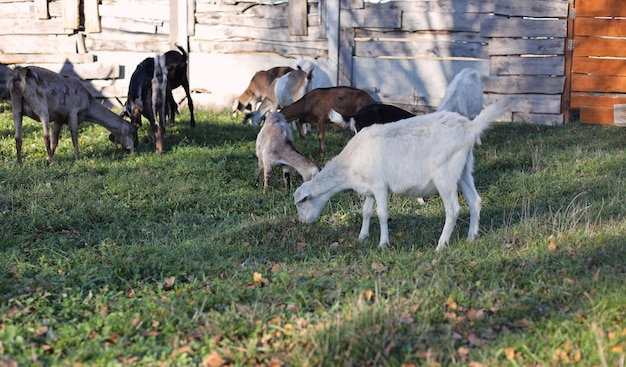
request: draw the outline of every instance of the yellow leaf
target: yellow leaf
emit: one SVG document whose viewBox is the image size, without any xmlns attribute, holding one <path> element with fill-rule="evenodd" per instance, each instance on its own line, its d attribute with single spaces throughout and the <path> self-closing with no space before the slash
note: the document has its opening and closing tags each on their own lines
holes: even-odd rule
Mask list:
<svg viewBox="0 0 626 367">
<path fill-rule="evenodd" d="M 514 348 L 508 347 L 504 350 L 505 355 L 508 360 L 514 360 L 515 358 L 515 352 Z"/>
<path fill-rule="evenodd" d="M 616 353 L 623 353 L 624 351 L 624 349 L 622 345 L 616 345 L 610 348 L 611 352 Z"/>
<path fill-rule="evenodd" d="M 253 275 L 253 281 L 256 283 L 260 283 L 262 279 L 262 274 L 257 272 L 254 272 Z"/>
<path fill-rule="evenodd" d="M 366 290 L 364 293 L 364 297 L 366 301 L 373 301 L 375 295 L 373 291 L 369 290 Z"/>
<path fill-rule="evenodd" d="M 445 304 L 448 309 L 451 310 L 455 310 L 458 308 L 458 304 L 451 298 L 453 297 L 449 297 L 446 302 Z"/>
<path fill-rule="evenodd" d="M 208 356 L 204 357 L 201 363 L 202 367 L 220 367 L 224 365 L 226 361 L 224 360 L 216 350 L 213 350 Z"/>
</svg>

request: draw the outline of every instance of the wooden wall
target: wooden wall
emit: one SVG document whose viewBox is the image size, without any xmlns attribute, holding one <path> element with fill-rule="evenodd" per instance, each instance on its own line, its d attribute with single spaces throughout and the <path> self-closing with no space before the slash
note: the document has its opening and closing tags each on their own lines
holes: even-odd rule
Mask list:
<svg viewBox="0 0 626 367">
<path fill-rule="evenodd" d="M 270 2 L 222 0 L 84 0 L 84 8 L 77 7 L 78 0 L 0 0 L 0 64 L 36 64 L 83 78 L 97 96 L 114 102 L 125 99 L 129 77 L 137 64 L 145 57 L 170 50 L 177 41 L 190 52 L 190 79 L 198 104 L 218 108 L 229 108 L 233 98 L 245 88 L 254 71 L 278 65 L 294 66 L 301 58 L 314 58 L 338 85 L 350 85 L 367 90 L 381 101 L 395 104 L 417 112 L 430 111 L 438 105 L 447 85 L 458 71 L 465 67 L 476 68 L 484 77 L 486 103 L 503 98 L 515 99 L 513 110 L 506 119 L 544 124 L 562 124 L 561 99 L 565 77 L 565 48 L 567 32 L 567 0 L 448 0 L 431 1 L 421 0 L 373 3 L 356 0 L 290 0 L 286 2 Z"/>
</svg>

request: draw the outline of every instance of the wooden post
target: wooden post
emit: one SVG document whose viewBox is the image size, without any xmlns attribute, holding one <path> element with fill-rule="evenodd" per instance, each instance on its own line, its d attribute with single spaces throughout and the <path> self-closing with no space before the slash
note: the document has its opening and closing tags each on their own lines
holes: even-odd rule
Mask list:
<svg viewBox="0 0 626 367">
<path fill-rule="evenodd" d="M 84 6 L 85 28 L 86 33 L 101 33 L 101 28 L 99 12 L 99 7 L 98 0 L 84 0 Z"/>
<path fill-rule="evenodd" d="M 567 26 L 567 36 L 565 40 L 565 58 L 564 73 L 566 77 L 565 83 L 561 100 L 561 111 L 565 123 L 570 122 L 571 95 L 572 75 L 573 52 L 574 48 L 574 20 L 576 12 L 575 9 L 575 0 L 570 0 L 569 4 Z"/>
<path fill-rule="evenodd" d="M 79 6 L 80 0 L 62 0 L 62 6 L 63 26 L 65 30 L 75 30 L 79 28 L 80 24 Z"/>
<path fill-rule="evenodd" d="M 295 36 L 305 36 L 308 34 L 307 29 L 307 0 L 289 0 L 288 5 L 288 26 L 289 34 Z"/>
<path fill-rule="evenodd" d="M 35 11 L 35 15 L 37 19 L 48 19 L 50 18 L 49 14 L 48 1 L 46 0 L 35 0 L 34 5 Z"/>
<path fill-rule="evenodd" d="M 353 64 L 352 60 L 354 47 L 354 40 L 355 32 L 353 27 L 340 28 L 339 52 L 338 79 L 338 85 L 345 86 L 352 86 L 352 72 Z"/>
<path fill-rule="evenodd" d="M 328 57 L 330 73 L 329 76 L 333 84 L 338 85 L 339 81 L 338 73 L 339 71 L 339 51 L 340 23 L 339 25 L 340 17 L 340 0 L 326 0 L 326 17 L 327 21 L 326 26 L 326 31 L 328 42 Z"/>
<path fill-rule="evenodd" d="M 169 43 L 171 49 L 176 49 L 176 44 L 188 50 L 188 2 L 186 1 L 170 0 L 170 32 Z"/>
</svg>

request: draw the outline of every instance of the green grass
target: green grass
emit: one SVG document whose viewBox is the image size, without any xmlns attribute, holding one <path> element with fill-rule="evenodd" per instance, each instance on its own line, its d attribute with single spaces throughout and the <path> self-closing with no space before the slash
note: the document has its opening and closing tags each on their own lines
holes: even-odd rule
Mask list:
<svg viewBox="0 0 626 367">
<path fill-rule="evenodd" d="M 430 198 L 423 207 L 413 200 L 393 196 L 390 201 L 390 247 L 378 250 L 378 222 L 373 219 L 371 239 L 358 243 L 361 199 L 351 191 L 333 196 L 319 220 L 309 226 L 298 223 L 291 193 L 285 193 L 277 167 L 266 195 L 253 185 L 257 167 L 253 144 L 258 130 L 240 123 L 226 113 L 197 112 L 198 127 L 190 129 L 188 110 L 184 110 L 176 125 L 167 127 L 165 155 L 156 154 L 146 126 L 140 131 L 140 147 L 130 155 L 108 142 L 108 133 L 98 125 L 83 124 L 79 136 L 82 158 L 75 162 L 68 130 L 64 129 L 54 166 L 46 166 L 40 123 L 25 119 L 23 165 L 17 165 L 10 108 L 5 102 L 0 111 L 0 365 L 65 366 L 69 365 L 336 366 L 548 366 L 568 364 L 582 366 L 623 366 L 626 343 L 626 129 L 574 124 L 554 128 L 515 124 L 497 124 L 482 137 L 483 145 L 476 147 L 475 186 L 484 200 L 479 238 L 471 244 L 465 241 L 469 218 L 465 204 L 448 248 L 439 254 L 434 251 L 445 218 L 439 197 Z M 319 157 L 315 133 L 295 144 L 316 161 L 326 161 L 339 152 L 349 138 L 348 132 L 333 130 L 326 135 L 327 157 Z M 296 173 L 294 187 L 302 181 Z"/>
</svg>

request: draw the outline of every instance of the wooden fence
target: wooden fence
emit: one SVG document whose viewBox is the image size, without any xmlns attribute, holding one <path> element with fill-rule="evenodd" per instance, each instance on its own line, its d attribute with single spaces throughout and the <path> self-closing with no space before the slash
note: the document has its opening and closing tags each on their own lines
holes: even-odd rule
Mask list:
<svg viewBox="0 0 626 367">
<path fill-rule="evenodd" d="M 190 79 L 197 105 L 229 109 L 232 98 L 242 91 L 255 71 L 278 65 L 295 65 L 300 58 L 314 58 L 338 85 L 350 85 L 367 90 L 380 100 L 418 112 L 430 111 L 438 105 L 447 85 L 458 71 L 465 67 L 476 68 L 483 76 L 486 104 L 506 97 L 514 100 L 512 111 L 504 118 L 513 121 L 553 125 L 565 122 L 562 106 L 567 106 L 569 95 L 562 99 L 569 70 L 566 66 L 566 48 L 568 33 L 568 0 L 562 0 L 419 0 L 370 3 L 359 0 L 290 0 L 286 2 L 270 2 L 222 0 L 33 0 L 0 0 L 0 64 L 34 64 L 83 78 L 96 96 L 115 102 L 125 100 L 129 78 L 136 65 L 144 58 L 171 49 L 177 42 L 189 50 Z M 0 65 L 0 81 L 5 68 Z"/>
<path fill-rule="evenodd" d="M 571 60 L 570 79 L 572 84 L 567 86 L 566 92 L 571 91 L 569 103 L 571 109 L 580 109 L 580 121 L 586 123 L 613 124 L 626 124 L 626 116 L 624 112 L 626 108 L 626 3 L 622 0 L 576 0 L 572 11 L 569 48 Z"/>
</svg>

